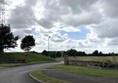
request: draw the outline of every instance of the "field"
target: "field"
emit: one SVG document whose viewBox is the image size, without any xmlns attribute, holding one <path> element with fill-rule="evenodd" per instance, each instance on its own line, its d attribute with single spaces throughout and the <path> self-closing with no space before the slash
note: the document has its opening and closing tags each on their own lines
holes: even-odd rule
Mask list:
<svg viewBox="0 0 118 83">
<path fill-rule="evenodd" d="M 77 60 L 84 61 L 97 61 L 110 60 L 112 62 L 118 62 L 118 56 L 79 56 L 78 58 L 77 56 Z M 63 58 L 56 58 L 57 61 L 63 61 Z M 69 60 L 74 60 L 76 58 L 71 57 L 69 57 Z"/>
</svg>

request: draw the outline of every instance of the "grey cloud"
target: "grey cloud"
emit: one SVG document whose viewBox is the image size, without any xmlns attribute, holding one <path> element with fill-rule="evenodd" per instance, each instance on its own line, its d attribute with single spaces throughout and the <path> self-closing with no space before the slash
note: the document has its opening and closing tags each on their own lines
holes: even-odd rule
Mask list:
<svg viewBox="0 0 118 83">
<path fill-rule="evenodd" d="M 100 23 L 101 19 L 101 14 L 100 16 L 99 12 L 93 12 L 89 11 L 91 12 L 82 12 L 81 14 L 77 15 L 73 15 L 69 16 L 64 19 L 64 24 L 71 25 L 75 27 L 77 27 L 79 25 L 84 25 L 95 24 Z M 95 17 L 95 15 L 96 15 L 96 16 Z"/>
<path fill-rule="evenodd" d="M 109 38 L 118 37 L 118 31 L 117 33 L 118 29 L 117 25 L 118 23 L 118 19 L 112 19 L 105 21 L 99 24 L 95 27 L 93 28 L 94 32 L 99 36 L 97 37 L 104 38 L 105 37 Z"/>
<path fill-rule="evenodd" d="M 103 12 L 109 17 L 109 16 L 112 17 L 116 17 L 114 18 L 118 17 L 118 8 L 117 10 L 118 6 L 118 0 L 101 0 L 101 7 L 103 8 Z"/>
<path fill-rule="evenodd" d="M 44 17 L 39 20 L 38 23 L 42 26 L 46 28 L 50 28 L 55 27 L 54 24 L 55 23 L 59 22 L 60 23 L 63 25 L 68 25 L 72 26 L 77 27 L 78 25 L 87 24 L 99 23 L 101 19 L 100 20 L 101 16 L 100 14 L 96 9 L 95 11 L 91 9 L 92 5 L 96 3 L 98 0 L 73 0 L 74 1 L 70 0 L 54 0 L 52 1 L 46 0 L 44 7 L 45 9 L 44 13 Z M 76 10 L 76 14 L 75 12 Z M 96 15 L 98 16 L 95 16 Z"/>
<path fill-rule="evenodd" d="M 30 6 L 34 6 L 37 2 L 39 0 L 25 0 L 26 6 L 27 4 L 30 8 Z"/>
<path fill-rule="evenodd" d="M 106 44 L 110 45 L 108 46 L 113 45 L 118 45 L 117 40 L 118 40 L 117 36 L 118 38 L 118 31 L 117 33 L 118 29 L 117 25 L 118 23 L 118 8 L 117 10 L 118 6 L 117 3 L 118 5 L 118 0 L 100 0 L 99 6 L 102 11 L 102 13 L 100 13 L 104 16 L 101 18 L 105 19 L 103 20 L 98 24 L 97 24 L 93 27 L 92 28 L 94 35 L 98 35 L 96 36 L 101 39 L 105 41 L 104 42 L 106 41 Z M 111 41 L 104 40 L 106 38 L 107 38 L 111 40 Z M 99 43 L 103 43 L 101 42 L 103 41 L 99 42 Z"/>
<path fill-rule="evenodd" d="M 37 0 L 26 0 L 25 3 L 25 5 L 23 6 L 19 6 L 21 5 L 16 6 L 16 8 L 11 11 L 11 16 L 8 20 L 8 24 L 9 23 L 15 28 L 28 28 L 35 24 L 36 19 L 35 18 L 34 13 L 32 9 L 32 5 L 33 6 L 36 4 Z"/>
<path fill-rule="evenodd" d="M 46 28 L 52 28 L 53 26 L 53 21 L 49 20 L 51 19 L 47 19 L 43 18 L 45 19 L 41 19 L 38 23 L 42 26 Z"/>
<path fill-rule="evenodd" d="M 109 45 L 118 45 L 118 37 L 114 38 L 113 37 L 110 43 L 109 41 Z"/>
<path fill-rule="evenodd" d="M 88 10 L 92 4 L 93 4 L 97 1 L 99 0 L 59 0 L 61 5 L 66 6 L 72 9 L 70 10 L 75 14 L 76 13 L 80 13 L 82 9 L 83 10 Z"/>
<path fill-rule="evenodd" d="M 70 13 L 69 12 L 69 7 L 66 7 L 59 2 L 62 0 L 54 0 L 50 1 L 46 0 L 46 1 L 45 5 L 44 5 L 47 10 L 45 11 L 50 14 L 47 14 L 47 15 L 51 14 L 49 15 L 55 16 L 53 15 L 57 15 L 57 16 L 61 14 L 62 15 Z"/>
<path fill-rule="evenodd" d="M 72 0 L 74 1 L 70 0 L 50 0 L 52 1 L 46 0 L 45 1 L 43 0 L 39 1 L 40 2 L 42 2 L 43 6 L 43 8 L 46 10 L 42 13 L 43 15 L 43 17 L 39 20 L 37 20 L 34 14 L 34 12 L 32 8 L 33 6 L 38 5 L 38 2 L 38 0 L 26 0 L 25 3 L 25 5 L 21 6 L 20 5 L 16 6 L 16 8 L 12 10 L 10 19 L 8 19 L 8 23 L 10 23 L 15 28 L 27 28 L 32 26 L 33 25 L 37 24 L 37 23 L 43 27 L 49 29 L 55 27 L 55 25 L 54 24 L 58 22 L 62 24 L 63 25 L 68 25 L 76 27 L 79 25 L 85 24 L 89 24 L 96 23 L 100 22 L 101 19 L 99 18 L 101 17 L 99 13 L 100 12 L 94 11 L 91 9 L 92 5 L 96 3 L 99 0 Z M 97 17 L 92 17 L 96 15 L 97 15 Z M 82 12 L 85 11 L 87 12 Z M 76 10 L 76 14 L 75 12 Z"/>
</svg>

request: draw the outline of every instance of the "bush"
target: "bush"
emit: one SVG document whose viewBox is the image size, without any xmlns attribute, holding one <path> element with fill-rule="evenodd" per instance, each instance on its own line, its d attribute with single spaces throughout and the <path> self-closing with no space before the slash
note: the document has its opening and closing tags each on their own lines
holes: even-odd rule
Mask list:
<svg viewBox="0 0 118 83">
<path fill-rule="evenodd" d="M 111 65 L 111 61 L 106 59 L 102 61 L 101 67 L 107 67 L 108 69 L 109 65 Z"/>
<path fill-rule="evenodd" d="M 109 60 L 106 59 L 104 60 L 100 63 L 100 67 L 109 68 L 118 68 L 118 67 L 117 63 L 113 63 Z"/>
</svg>

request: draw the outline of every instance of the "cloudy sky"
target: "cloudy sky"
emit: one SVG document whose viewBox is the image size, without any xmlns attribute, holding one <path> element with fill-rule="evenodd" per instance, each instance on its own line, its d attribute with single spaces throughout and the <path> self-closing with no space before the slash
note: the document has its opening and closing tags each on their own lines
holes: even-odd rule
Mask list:
<svg viewBox="0 0 118 83">
<path fill-rule="evenodd" d="M 13 30 L 14 35 L 19 35 L 20 37 L 19 41 L 18 42 L 19 46 L 15 49 L 5 50 L 8 51 L 22 51 L 20 48 L 20 42 L 25 35 L 29 34 L 33 35 L 36 40 L 36 45 L 32 50 L 39 52 L 43 51 L 48 49 L 48 38 L 50 35 L 49 44 L 49 50 L 56 50 L 54 51 L 63 50 L 67 50 L 71 48 L 75 48 L 79 51 L 85 51 L 89 53 L 92 52 L 97 49 L 98 50 L 104 52 L 117 52 L 118 48 L 118 26 L 117 28 L 118 20 L 118 0 L 6 0 L 6 13 L 5 15 L 7 20 L 5 21 L 9 24 L 11 24 L 12 32 Z"/>
</svg>

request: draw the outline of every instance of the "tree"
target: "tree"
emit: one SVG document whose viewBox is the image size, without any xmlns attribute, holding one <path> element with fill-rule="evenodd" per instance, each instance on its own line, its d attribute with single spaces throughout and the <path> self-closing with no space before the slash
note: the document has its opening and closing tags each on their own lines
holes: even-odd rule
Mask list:
<svg viewBox="0 0 118 83">
<path fill-rule="evenodd" d="M 45 49 L 42 53 L 42 55 L 48 56 L 48 53 Z"/>
<path fill-rule="evenodd" d="M 19 38 L 17 35 L 15 38 L 10 29 L 10 25 L 6 25 L 2 24 L 0 26 L 0 52 L 4 52 L 4 49 L 9 48 L 13 48 L 17 46 L 17 42 L 16 42 Z"/>
<path fill-rule="evenodd" d="M 86 53 L 81 51 L 79 51 L 78 53 L 77 51 L 77 56 L 86 56 Z"/>
<path fill-rule="evenodd" d="M 77 51 L 78 50 L 72 49 L 71 49 L 67 51 L 67 55 L 72 56 L 73 56 L 75 60 L 75 64 L 76 64 L 77 58 L 76 59 Z"/>
<path fill-rule="evenodd" d="M 66 52 L 67 55 L 75 57 L 77 53 L 78 52 L 74 49 L 71 49 Z"/>
<path fill-rule="evenodd" d="M 59 51 L 56 53 L 56 57 L 61 57 L 61 53 Z"/>
<path fill-rule="evenodd" d="M 103 56 L 104 54 L 101 52 L 99 52 L 99 56 Z"/>
<path fill-rule="evenodd" d="M 96 50 L 91 54 L 94 56 L 98 56 L 99 53 L 98 50 Z"/>
<path fill-rule="evenodd" d="M 21 44 L 21 49 L 22 49 L 27 52 L 28 52 L 32 49 L 31 48 L 35 46 L 35 38 L 34 40 L 33 36 L 29 35 L 27 35 L 22 39 Z"/>
<path fill-rule="evenodd" d="M 33 36 L 29 35 L 27 35 L 22 39 L 21 44 L 21 49 L 22 49 L 27 52 L 28 52 L 32 49 L 31 48 L 35 46 L 35 38 L 34 40 Z M 26 54 L 25 57 L 25 63 L 27 63 L 27 58 L 28 54 Z"/>
</svg>

